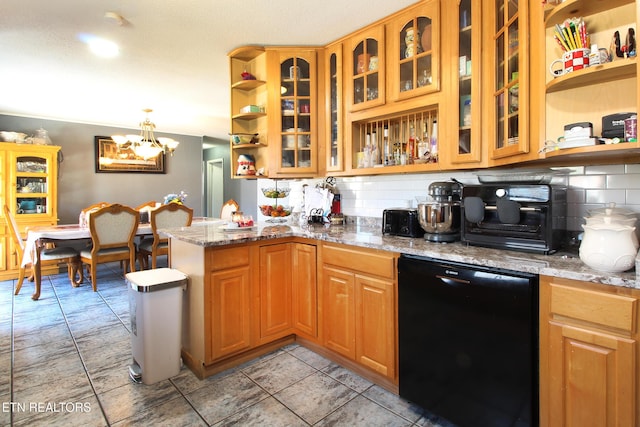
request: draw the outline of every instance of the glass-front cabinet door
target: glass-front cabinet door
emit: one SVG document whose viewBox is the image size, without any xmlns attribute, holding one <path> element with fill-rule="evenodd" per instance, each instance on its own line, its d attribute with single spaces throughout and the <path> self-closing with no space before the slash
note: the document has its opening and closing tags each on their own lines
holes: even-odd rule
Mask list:
<svg viewBox="0 0 640 427">
<path fill-rule="evenodd" d="M 489 123 L 492 128 L 491 137 L 490 158 L 497 159 L 528 152 L 529 143 L 528 138 L 528 56 L 520 53 L 528 51 L 528 2 L 524 0 L 492 0 L 484 3 L 492 7 L 483 15 L 487 17 L 488 30 L 485 37 L 487 57 L 491 59 L 487 67 L 488 72 L 494 76 L 485 80 L 492 83 L 487 91 L 488 99 L 491 104 L 488 109 L 491 115 Z"/>
<path fill-rule="evenodd" d="M 317 89 L 316 62 L 316 50 L 296 50 L 279 49 L 278 69 L 277 105 L 277 114 L 273 115 L 277 121 L 272 128 L 276 130 L 277 152 L 272 154 L 275 162 L 277 175 L 313 173 L 317 171 L 317 133 L 316 126 L 317 110 L 316 93 Z"/>
<path fill-rule="evenodd" d="M 385 58 L 384 25 L 376 25 L 359 32 L 349 40 L 348 69 L 347 103 L 351 112 L 385 104 Z"/>
<path fill-rule="evenodd" d="M 327 47 L 325 54 L 325 84 L 327 89 L 326 96 L 328 97 L 326 101 L 326 117 L 327 121 L 325 138 L 326 144 L 326 171 L 342 171 L 344 168 L 343 147 L 344 149 L 343 130 L 343 99 L 342 95 L 343 83 L 342 75 L 343 73 L 343 65 L 342 55 L 343 51 L 341 42 Z"/>
<path fill-rule="evenodd" d="M 476 163 L 482 160 L 481 145 L 481 139 L 482 119 L 480 101 L 481 37 L 481 18 L 482 14 L 480 2 L 469 0 L 459 0 L 456 13 L 451 16 L 454 21 L 448 23 L 448 28 L 456 29 L 451 33 L 451 40 L 457 53 L 450 58 L 450 68 L 455 75 L 453 80 L 456 84 L 457 94 L 454 98 L 457 102 L 457 107 L 453 112 L 457 118 L 456 123 L 458 140 L 456 144 L 451 145 L 454 151 L 451 156 L 451 163 Z"/>
<path fill-rule="evenodd" d="M 9 152 L 8 161 L 11 188 L 7 202 L 18 223 L 29 222 L 41 222 L 47 224 L 55 223 L 56 219 L 52 219 L 52 215 L 57 214 L 56 201 L 54 197 L 56 184 L 55 179 L 57 171 L 57 153 L 60 147 L 46 146 L 33 146 L 26 149 Z"/>
<path fill-rule="evenodd" d="M 390 67 L 388 74 L 393 99 L 398 100 L 439 90 L 439 60 L 440 56 L 439 43 L 440 26 L 439 9 L 439 1 L 432 0 L 424 2 L 408 10 L 393 21 L 390 33 L 392 49 L 389 55 Z"/>
</svg>

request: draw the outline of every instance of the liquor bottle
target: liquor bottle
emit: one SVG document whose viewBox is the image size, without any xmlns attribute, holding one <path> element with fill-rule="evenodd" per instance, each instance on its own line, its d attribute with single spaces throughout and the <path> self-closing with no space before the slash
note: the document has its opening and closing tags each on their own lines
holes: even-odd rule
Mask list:
<svg viewBox="0 0 640 427">
<path fill-rule="evenodd" d="M 437 120 L 434 119 L 432 127 L 431 140 L 431 161 L 433 162 L 437 162 L 438 158 L 437 135 Z"/>
</svg>

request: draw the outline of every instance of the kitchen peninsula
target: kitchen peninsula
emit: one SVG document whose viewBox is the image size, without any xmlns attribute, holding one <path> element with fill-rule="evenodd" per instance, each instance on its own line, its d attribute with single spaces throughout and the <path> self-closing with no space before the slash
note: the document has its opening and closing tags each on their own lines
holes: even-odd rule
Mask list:
<svg viewBox="0 0 640 427">
<path fill-rule="evenodd" d="M 415 239 L 382 235 L 380 228 L 354 225 L 309 228 L 292 225 L 260 223 L 248 231 L 224 232 L 220 222 L 163 230 L 170 237 L 171 265 L 190 276 L 183 309 L 183 360 L 200 379 L 254 358 L 295 341 L 393 392 L 398 393 L 397 261 L 400 254 L 414 254 L 438 259 L 540 274 L 540 396 L 541 420 L 563 411 L 552 403 L 563 400 L 558 396 L 563 388 L 556 383 L 577 374 L 558 371 L 590 360 L 610 366 L 608 361 L 615 359 L 617 368 L 587 369 L 580 374 L 591 384 L 616 384 L 604 394 L 614 397 L 615 405 L 622 405 L 629 419 L 635 419 L 637 408 L 633 382 L 640 383 L 638 358 L 640 282 L 634 271 L 617 274 L 602 273 L 587 268 L 576 255 L 540 255 L 468 246 L 460 242 L 441 244 Z M 613 405 L 598 392 L 589 403 L 593 408 Z M 585 343 L 579 352 L 557 350 L 576 343 Z"/>
</svg>

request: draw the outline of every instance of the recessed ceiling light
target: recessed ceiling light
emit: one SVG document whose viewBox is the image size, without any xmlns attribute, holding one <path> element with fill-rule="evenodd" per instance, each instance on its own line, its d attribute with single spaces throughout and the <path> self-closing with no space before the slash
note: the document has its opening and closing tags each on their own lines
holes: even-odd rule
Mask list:
<svg viewBox="0 0 640 427">
<path fill-rule="evenodd" d="M 116 57 L 119 53 L 119 46 L 115 43 L 111 41 L 104 39 L 98 37 L 90 34 L 79 34 L 79 39 L 88 45 L 91 51 L 95 54 L 102 57 Z"/>
</svg>

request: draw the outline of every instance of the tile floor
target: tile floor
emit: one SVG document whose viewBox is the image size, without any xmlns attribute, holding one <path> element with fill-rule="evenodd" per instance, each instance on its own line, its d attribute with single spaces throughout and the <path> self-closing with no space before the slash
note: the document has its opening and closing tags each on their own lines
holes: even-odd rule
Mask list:
<svg viewBox="0 0 640 427">
<path fill-rule="evenodd" d="M 153 385 L 133 384 L 128 377 L 128 366 L 131 361 L 127 288 L 118 264 L 106 264 L 99 269 L 98 293 L 94 293 L 86 282 L 81 288 L 70 288 L 66 273 L 44 278 L 40 301 L 32 301 L 33 284 L 26 282 L 19 296 L 12 295 L 14 280 L 0 283 L 0 426 L 225 426 L 229 425 L 250 426 L 452 426 L 444 421 L 425 414 L 421 409 L 314 353 L 298 345 L 290 345 L 243 365 L 200 381 L 185 367 L 177 376 Z"/>
</svg>

